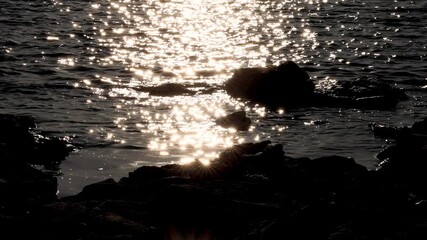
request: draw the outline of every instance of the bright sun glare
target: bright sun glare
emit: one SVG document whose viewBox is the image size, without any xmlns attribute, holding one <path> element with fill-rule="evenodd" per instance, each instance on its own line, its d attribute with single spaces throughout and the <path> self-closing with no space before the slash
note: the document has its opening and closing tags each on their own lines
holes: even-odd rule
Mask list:
<svg viewBox="0 0 427 240">
<path fill-rule="evenodd" d="M 99 99 L 109 98 L 116 99 L 115 110 L 120 120 L 113 121 L 121 131 L 137 131 L 150 150 L 157 152 L 159 158 L 170 158 L 182 163 L 187 163 L 197 159 L 205 164 L 217 157 L 220 150 L 247 140 L 260 140 L 264 137 L 258 133 L 253 133 L 256 123 L 245 136 L 233 129 L 224 129 L 214 123 L 215 119 L 229 112 L 239 110 L 249 110 L 253 115 L 264 117 L 267 111 L 258 105 L 249 109 L 243 102 L 231 98 L 221 91 L 210 94 L 197 94 L 193 96 L 156 97 L 138 89 L 143 86 L 155 86 L 166 83 L 197 84 L 219 85 L 231 76 L 233 70 L 243 66 L 264 66 L 270 64 L 276 64 L 290 56 L 295 61 L 305 61 L 304 49 L 317 47 L 316 35 L 305 21 L 293 25 L 293 20 L 300 10 L 299 5 L 288 1 L 269 3 L 250 0 L 205 0 L 154 1 L 110 0 L 106 3 L 93 3 L 90 16 L 99 25 L 92 27 L 98 47 L 87 49 L 91 51 L 103 51 L 109 54 L 100 54 L 101 58 L 91 58 L 92 63 L 104 66 L 122 66 L 132 76 L 109 76 L 108 73 L 97 76 L 96 84 L 92 81 L 83 82 Z M 119 142 L 128 142 L 117 132 L 107 134 L 107 138 Z M 59 64 L 72 65 L 74 59 L 59 59 Z M 291 55 L 278 54 L 288 48 Z M 270 11 L 277 11 L 279 16 L 271 17 Z M 286 127 L 277 127 L 281 133 Z M 312 4 L 320 1 L 305 1 Z M 280 10 L 289 7 L 289 12 Z M 75 23 L 74 28 L 82 28 Z M 246 59 L 245 63 L 239 60 Z"/>
</svg>

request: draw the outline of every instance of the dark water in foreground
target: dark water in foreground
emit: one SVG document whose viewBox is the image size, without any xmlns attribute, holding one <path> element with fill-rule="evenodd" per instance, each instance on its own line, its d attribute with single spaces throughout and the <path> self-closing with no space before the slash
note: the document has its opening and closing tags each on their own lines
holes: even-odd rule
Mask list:
<svg viewBox="0 0 427 240">
<path fill-rule="evenodd" d="M 221 149 L 236 143 L 271 139 L 273 142 L 282 143 L 287 155 L 314 157 L 334 154 L 352 157 L 370 169 L 378 163 L 374 155 L 389 144 L 386 140 L 373 137 L 367 126 L 370 121 L 378 121 L 405 127 L 426 116 L 427 76 L 427 3 L 420 1 L 345 0 L 337 1 L 275 1 L 227 0 L 205 1 L 198 0 L 156 1 L 119 0 L 89 1 L 18 1 L 0 0 L 0 112 L 33 116 L 38 120 L 40 129 L 51 135 L 67 135 L 84 147 L 62 163 L 59 177 L 60 196 L 78 192 L 82 186 L 108 177 L 119 178 L 140 165 L 161 165 L 173 162 L 185 162 L 197 158 L 207 162 L 216 157 Z M 274 65 L 284 60 L 293 60 L 306 69 L 320 87 L 326 87 L 338 80 L 352 80 L 361 75 L 375 75 L 393 85 L 405 89 L 410 99 L 399 104 L 395 110 L 387 111 L 328 108 L 307 108 L 289 111 L 285 109 L 273 112 L 265 108 L 231 98 L 223 90 L 192 96 L 156 97 L 140 90 L 142 86 L 151 86 L 169 82 L 196 84 L 194 90 L 220 85 L 231 76 L 233 70 L 241 67 Z M 242 108 L 246 110 L 253 123 L 250 132 L 237 132 L 216 126 L 214 118 Z M 320 119 L 326 124 L 319 125 L 311 124 Z"/>
</svg>

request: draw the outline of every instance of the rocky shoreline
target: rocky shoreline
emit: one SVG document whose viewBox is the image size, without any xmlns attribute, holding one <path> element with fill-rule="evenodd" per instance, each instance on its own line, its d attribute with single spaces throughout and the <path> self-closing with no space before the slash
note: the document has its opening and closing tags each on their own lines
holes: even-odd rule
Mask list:
<svg viewBox="0 0 427 240">
<path fill-rule="evenodd" d="M 427 119 L 416 123 L 410 128 L 400 129 L 388 127 L 388 131 L 395 131 L 396 144 L 378 155 L 383 160 L 377 169 L 369 171 L 350 158 L 332 156 L 313 159 L 288 157 L 280 144 L 265 142 L 240 144 L 224 150 L 219 157 L 208 165 L 196 161 L 187 165 L 168 165 L 160 167 L 145 166 L 137 169 L 116 183 L 112 178 L 87 186 L 78 195 L 56 199 L 56 178 L 30 166 L 31 161 L 20 160 L 12 155 L 25 150 L 29 160 L 31 155 L 49 158 L 46 154 L 52 150 L 56 156 L 66 157 L 70 149 L 68 142 L 63 139 L 43 137 L 33 129 L 34 125 L 30 118 L 1 115 L 2 136 L 1 141 L 0 196 L 0 225 L 2 239 L 134 239 L 427 239 L 427 161 Z M 18 148 L 14 139 L 18 139 L 17 132 L 29 140 Z M 374 125 L 375 133 L 381 132 L 381 125 Z M 11 131 L 15 131 L 15 138 L 10 138 Z M 47 151 L 41 154 L 42 144 Z M 62 151 L 58 155 L 58 145 Z"/>
<path fill-rule="evenodd" d="M 57 199 L 57 180 L 51 173 L 35 169 L 33 165 L 41 165 L 48 170 L 58 169 L 61 162 L 75 148 L 67 138 L 47 137 L 37 130 L 34 118 L 0 114 L 0 235 L 2 239 L 262 239 L 358 239 L 362 240 L 427 239 L 427 118 L 409 128 L 400 128 L 373 123 L 369 126 L 375 135 L 395 139 L 396 144 L 377 154 L 381 162 L 376 170 L 368 170 L 350 158 L 332 156 L 313 159 L 305 158 L 293 158 L 286 155 L 281 144 L 276 144 L 268 141 L 236 145 L 223 151 L 218 158 L 206 165 L 197 160 L 185 165 L 170 164 L 161 167 L 145 166 L 138 168 L 117 182 L 111 179 L 86 186 L 78 195 Z M 369 77 L 361 78 L 355 81 L 338 83 L 327 92 L 318 92 L 307 73 L 293 62 L 287 62 L 277 67 L 246 69 L 237 70 L 231 79 L 226 82 L 224 88 L 231 96 L 245 99 L 271 107 L 326 106 L 357 108 L 390 109 L 406 96 L 402 91 Z M 247 131 L 252 121 L 241 111 L 219 118 L 214 122 L 226 128 L 232 127 L 240 131 Z M 178 84 L 167 84 L 159 86 L 140 89 L 154 95 L 167 96 L 199 93 Z M 208 93 L 213 89 L 206 89 L 200 93 Z"/>
</svg>

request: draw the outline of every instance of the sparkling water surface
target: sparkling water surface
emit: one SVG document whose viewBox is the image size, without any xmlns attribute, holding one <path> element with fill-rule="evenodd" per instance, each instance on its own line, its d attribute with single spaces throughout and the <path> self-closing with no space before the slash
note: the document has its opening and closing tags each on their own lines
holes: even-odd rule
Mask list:
<svg viewBox="0 0 427 240">
<path fill-rule="evenodd" d="M 208 165 L 224 148 L 238 143 L 268 140 L 283 144 L 287 155 L 295 157 L 317 157 L 334 154 L 351 157 L 369 168 L 374 168 L 379 161 L 374 156 L 391 142 L 373 136 L 367 124 L 374 121 L 401 126 L 408 126 L 426 116 L 427 66 L 427 1 L 343 0 L 338 1 L 210 0 L 139 1 L 135 0 L 67 1 L 22 1 L 0 0 L 0 112 L 33 116 L 38 120 L 39 129 L 50 135 L 69 136 L 82 147 L 64 161 L 58 174 L 60 196 L 77 193 L 85 185 L 110 177 L 118 179 L 139 166 L 189 162 L 198 159 Z M 390 84 L 406 90 L 409 100 L 400 103 L 395 110 L 385 111 L 330 108 L 311 108 L 270 110 L 262 106 L 232 98 L 219 88 L 237 68 L 276 65 L 286 60 L 293 60 L 306 69 L 319 88 L 327 88 L 339 80 L 353 80 L 359 76 L 374 75 Z M 237 110 L 245 110 L 252 121 L 250 131 L 241 132 L 216 126 L 214 119 Z M 178 83 L 191 86 L 199 94 L 168 97 L 153 96 L 142 89 L 148 86 L 156 86 L 165 83 Z M 208 94 L 202 91 L 212 87 L 218 89 Z"/>
</svg>

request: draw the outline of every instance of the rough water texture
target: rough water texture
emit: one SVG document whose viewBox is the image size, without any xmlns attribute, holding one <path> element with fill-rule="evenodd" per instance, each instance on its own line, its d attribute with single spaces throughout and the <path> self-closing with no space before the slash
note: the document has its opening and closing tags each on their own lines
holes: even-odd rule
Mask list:
<svg viewBox="0 0 427 240">
<path fill-rule="evenodd" d="M 0 1 L 0 47 L 0 232 L 2 238 L 68 239 L 273 239 L 277 237 L 294 239 L 426 239 L 426 113 L 425 109 L 426 69 L 426 3 L 406 1 L 292 1 L 111 1 L 94 2 L 74 1 Z M 369 110 L 365 108 L 311 107 L 272 110 L 248 101 L 230 98 L 221 87 L 236 69 L 276 65 L 287 60 L 293 60 L 307 72 L 316 85 L 316 91 L 361 101 L 372 101 L 371 96 L 357 95 L 375 80 L 381 85 L 402 88 L 408 97 L 407 101 L 393 102 L 388 110 Z M 243 132 L 228 128 L 225 122 L 237 116 L 244 125 Z M 69 156 L 69 140 L 81 150 Z M 58 182 L 60 197 L 80 192 L 76 195 L 57 199 Z"/>
<path fill-rule="evenodd" d="M 349 157 L 371 169 L 380 162 L 374 156 L 393 141 L 373 135 L 367 125 L 372 122 L 391 124 L 398 127 L 409 126 L 426 115 L 426 82 L 427 4 L 423 1 L 364 1 L 354 0 L 332 1 L 140 1 L 14 1 L 2 0 L 0 6 L 0 112 L 22 116 L 33 116 L 45 136 L 67 136 L 83 149 L 70 155 L 62 164 L 58 179 L 61 195 L 73 194 L 89 183 L 112 177 L 117 180 L 135 168 L 144 165 L 163 165 L 191 158 L 214 159 L 221 150 L 236 143 L 266 140 L 281 143 L 289 156 L 314 158 L 334 154 Z M 276 65 L 286 60 L 292 60 L 308 72 L 318 90 L 334 88 L 336 81 L 352 81 L 365 76 L 377 78 L 395 87 L 404 89 L 410 99 L 398 103 L 395 109 L 387 111 L 314 107 L 274 111 L 232 98 L 219 88 L 239 68 Z M 230 131 L 215 124 L 215 119 L 243 109 L 252 122 L 249 131 L 243 132 Z M 163 90 L 154 87 L 169 83 L 179 83 L 186 87 L 167 97 Z"/>
</svg>

